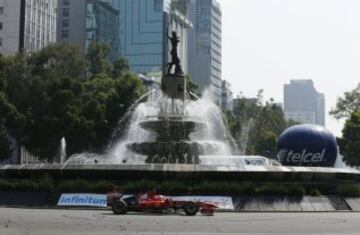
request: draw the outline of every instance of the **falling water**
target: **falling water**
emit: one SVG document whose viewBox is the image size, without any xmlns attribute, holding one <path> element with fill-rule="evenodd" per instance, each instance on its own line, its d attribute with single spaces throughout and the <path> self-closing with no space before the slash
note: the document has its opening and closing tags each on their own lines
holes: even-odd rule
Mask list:
<svg viewBox="0 0 360 235">
<path fill-rule="evenodd" d="M 60 154 L 60 163 L 63 164 L 65 163 L 66 157 L 66 141 L 64 137 L 62 137 L 60 141 L 60 151 L 59 156 Z"/>
<path fill-rule="evenodd" d="M 212 102 L 208 92 L 205 92 L 202 98 L 195 101 L 188 99 L 184 101 L 170 99 L 164 95 L 161 91 L 157 91 L 155 95 L 153 91 L 149 93 L 147 101 L 142 103 L 134 104 L 120 121 L 116 128 L 108 149 L 104 155 L 97 155 L 89 153 L 78 154 L 71 157 L 67 162 L 73 164 L 91 164 L 95 163 L 110 164 L 122 164 L 126 162 L 128 164 L 144 164 L 146 156 L 135 153 L 127 147 L 134 143 L 151 142 L 156 140 L 157 134 L 146 130 L 141 127 L 140 123 L 155 117 L 167 117 L 179 115 L 186 119 L 194 120 L 205 124 L 205 128 L 196 130 L 190 134 L 188 142 L 196 142 L 203 146 L 205 150 L 204 154 L 215 155 L 230 155 L 240 153 L 226 126 L 223 119 L 223 114 L 216 104 Z M 122 133 L 121 137 L 118 133 Z"/>
<path fill-rule="evenodd" d="M 108 155 L 109 161 L 117 164 L 126 162 L 132 164 L 143 164 L 145 160 L 146 156 L 137 154 L 128 149 L 127 146 L 132 143 L 155 141 L 157 135 L 141 128 L 140 123 L 153 117 L 160 116 L 182 115 L 185 118 L 196 120 L 200 120 L 207 125 L 204 130 L 198 130 L 191 134 L 189 142 L 195 141 L 201 144 L 203 144 L 208 151 L 207 154 L 218 155 L 231 155 L 234 151 L 230 146 L 230 142 L 233 141 L 230 134 L 225 125 L 223 120 L 222 111 L 210 100 L 209 96 L 204 95 L 204 98 L 194 101 L 189 100 L 183 101 L 170 99 L 164 95 L 159 91 L 158 95 L 149 98 L 147 102 L 142 103 L 138 105 L 132 114 L 127 131 L 123 137 L 109 150 Z"/>
</svg>

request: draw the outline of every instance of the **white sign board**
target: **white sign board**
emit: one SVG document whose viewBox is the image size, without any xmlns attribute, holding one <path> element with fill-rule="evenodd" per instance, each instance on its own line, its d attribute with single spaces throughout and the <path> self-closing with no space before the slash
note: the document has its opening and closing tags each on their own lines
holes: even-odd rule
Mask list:
<svg viewBox="0 0 360 235">
<path fill-rule="evenodd" d="M 216 196 L 176 196 L 172 197 L 169 197 L 173 199 L 173 200 L 186 201 L 198 201 L 212 204 L 218 207 L 218 209 L 234 210 L 234 206 L 233 204 L 232 197 Z"/>
<path fill-rule="evenodd" d="M 58 206 L 77 206 L 96 207 L 107 207 L 107 195 L 105 194 L 62 194 L 58 202 Z"/>
</svg>

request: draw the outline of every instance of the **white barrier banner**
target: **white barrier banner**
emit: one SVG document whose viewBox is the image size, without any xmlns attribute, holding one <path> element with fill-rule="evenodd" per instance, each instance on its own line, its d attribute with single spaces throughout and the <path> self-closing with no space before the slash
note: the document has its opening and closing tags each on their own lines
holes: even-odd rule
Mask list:
<svg viewBox="0 0 360 235">
<path fill-rule="evenodd" d="M 187 201 L 198 201 L 212 204 L 218 207 L 218 209 L 221 209 L 234 210 L 234 206 L 233 204 L 232 197 L 214 196 L 175 196 L 170 198 L 174 199 L 172 200 Z"/>
<path fill-rule="evenodd" d="M 58 206 L 79 206 L 98 207 L 107 207 L 107 195 L 105 194 L 62 194 L 58 202 Z"/>
</svg>

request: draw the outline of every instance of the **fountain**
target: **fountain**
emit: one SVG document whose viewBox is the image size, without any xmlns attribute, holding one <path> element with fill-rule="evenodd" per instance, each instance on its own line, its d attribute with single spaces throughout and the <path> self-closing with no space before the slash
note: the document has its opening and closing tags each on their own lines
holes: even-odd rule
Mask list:
<svg viewBox="0 0 360 235">
<path fill-rule="evenodd" d="M 106 164 L 138 164 L 151 163 L 174 164 L 200 164 L 200 155 L 230 155 L 237 152 L 236 144 L 229 144 L 234 142 L 223 121 L 222 111 L 212 102 L 206 92 L 202 99 L 187 91 L 187 86 L 186 78 L 182 70 L 177 53 L 177 45 L 179 42 L 175 31 L 171 37 L 169 37 L 172 45 L 171 56 L 171 61 L 168 65 L 168 72 L 162 77 L 161 84 L 161 90 L 157 91 L 152 91 L 140 99 L 148 98 L 144 103 L 137 102 L 126 116 L 131 116 L 130 120 L 126 133 L 123 138 L 113 144 L 104 156 L 85 153 L 75 155 L 70 157 L 66 164 L 91 164 L 95 163 Z M 195 102 L 190 98 L 195 97 Z"/>
<path fill-rule="evenodd" d="M 60 147 L 59 151 L 60 163 L 63 164 L 65 163 L 66 157 L 66 141 L 64 137 L 62 137 L 60 141 Z"/>
<path fill-rule="evenodd" d="M 189 98 L 192 94 L 187 91 L 186 83 L 186 79 L 182 71 L 179 58 L 176 51 L 178 40 L 174 31 L 170 38 L 173 47 L 171 53 L 172 59 L 168 66 L 168 73 L 162 78 L 161 85 L 161 89 L 154 98 L 149 97 L 147 102 L 138 106 L 134 112 L 126 138 L 118 143 L 110 154 L 111 158 L 113 162 L 132 163 L 142 163 L 199 164 L 199 155 L 210 154 L 231 154 L 230 148 L 224 139 L 230 139 L 231 138 L 222 120 L 221 111 L 213 104 L 203 99 L 198 99 L 198 101 L 193 101 Z M 222 127 L 219 133 L 223 133 L 229 137 L 224 138 L 224 135 L 216 137 L 210 133 L 213 126 Z M 210 117 L 215 115 L 221 116 L 215 120 L 215 125 L 212 124 L 213 120 L 209 120 Z M 137 160 L 139 156 L 145 156 L 144 160 Z M 205 107 L 207 110 L 202 109 L 203 113 L 199 112 L 201 107 Z M 173 73 L 171 73 L 172 67 L 175 67 Z"/>
<path fill-rule="evenodd" d="M 323 182 L 332 184 L 347 181 L 360 182 L 360 172 L 354 169 L 344 168 L 289 166 L 283 166 L 276 162 L 261 156 L 238 156 L 240 152 L 224 123 L 222 111 L 211 101 L 208 93 L 204 92 L 201 100 L 187 90 L 185 79 L 176 50 L 178 41 L 175 32 L 170 39 L 172 44 L 171 61 L 168 66 L 168 71 L 163 77 L 161 83 L 161 91 L 151 91 L 139 99 L 129 110 L 121 120 L 114 133 L 110 146 L 105 154 L 83 153 L 74 155 L 69 157 L 64 164 L 53 165 L 45 164 L 36 165 L 0 166 L 0 174 L 4 176 L 29 178 L 34 175 L 45 174 L 58 178 L 71 178 L 75 176 L 79 178 L 133 180 L 149 179 L 160 180 L 199 180 L 276 181 Z M 65 140 L 61 140 L 61 156 L 65 157 Z M 119 130 L 126 133 L 118 140 L 117 138 Z M 293 158 L 299 158 L 294 153 Z M 128 123 L 125 128 L 123 123 Z M 146 102 L 140 102 L 146 98 Z"/>
</svg>

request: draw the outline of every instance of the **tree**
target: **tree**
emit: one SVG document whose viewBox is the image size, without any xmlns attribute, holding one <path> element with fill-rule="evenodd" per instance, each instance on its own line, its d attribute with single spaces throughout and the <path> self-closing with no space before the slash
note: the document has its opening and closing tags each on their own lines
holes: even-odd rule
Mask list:
<svg viewBox="0 0 360 235">
<path fill-rule="evenodd" d="M 87 64 L 86 59 L 80 47 L 74 44 L 66 43 L 58 43 L 56 44 L 52 44 L 46 47 L 38 52 L 33 53 L 28 59 L 31 66 L 31 70 L 32 74 L 45 78 L 57 78 L 70 77 L 74 79 L 85 79 L 85 71 Z"/>
<path fill-rule="evenodd" d="M 348 165 L 353 166 L 360 166 L 360 112 L 353 112 L 350 117 L 346 122 L 343 131 L 342 129 L 343 137 L 339 140 L 340 151 L 343 155 L 344 156 L 344 160 Z"/>
<path fill-rule="evenodd" d="M 348 118 L 350 117 L 352 113 L 360 111 L 360 82 L 357 87 L 354 89 L 348 92 L 344 92 L 344 97 L 339 97 L 337 100 L 336 107 L 331 110 L 330 113 L 333 116 L 337 119 Z"/>
<path fill-rule="evenodd" d="M 271 135 L 275 135 L 275 137 L 279 136 L 287 127 L 287 123 L 285 119 L 284 114 L 282 110 L 278 105 L 266 102 L 266 106 L 260 106 L 258 111 L 253 121 L 252 126 L 249 132 L 249 139 L 246 152 L 247 154 L 256 155 L 260 155 L 264 154 L 263 149 L 258 147 L 261 141 L 267 140 Z M 276 148 L 276 140 L 274 146 Z"/>
<path fill-rule="evenodd" d="M 258 154 L 259 155 L 265 156 L 269 158 L 276 159 L 277 151 L 277 135 L 274 133 L 270 131 L 266 131 L 261 133 L 260 132 L 259 139 L 255 142 L 254 147 L 254 153 Z"/>
<path fill-rule="evenodd" d="M 86 57 L 89 62 L 89 71 L 92 76 L 103 74 L 110 75 L 111 73 L 111 65 L 109 61 L 108 62 L 108 57 L 111 49 L 109 45 L 105 43 L 101 42 L 93 41 L 89 44 L 87 51 L 87 53 Z"/>
<path fill-rule="evenodd" d="M 130 68 L 127 59 L 123 58 L 119 58 L 114 62 L 112 72 L 112 76 L 113 78 L 117 78 L 120 77 L 129 72 Z"/>
<path fill-rule="evenodd" d="M 187 75 L 185 76 L 186 82 L 187 91 L 192 93 L 193 94 L 197 96 L 200 96 L 200 93 L 198 89 L 198 86 L 189 75 Z"/>
<path fill-rule="evenodd" d="M 22 121 L 20 114 L 17 111 L 15 107 L 11 104 L 8 101 L 5 94 L 1 90 L 0 93 L 0 159 L 3 159 L 8 157 L 11 153 L 9 138 L 9 135 L 14 133 L 8 131 L 7 125 L 8 126 L 16 126 L 20 127 L 22 123 L 23 119 Z"/>
<path fill-rule="evenodd" d="M 263 102 L 263 90 L 259 90 L 256 99 L 248 99 L 242 96 L 238 97 L 237 102 L 235 103 L 233 116 L 231 113 L 227 113 L 226 117 L 228 125 L 233 136 L 237 142 L 241 151 L 251 155 L 262 155 L 274 158 L 276 155 L 276 146 L 277 138 L 291 123 L 286 121 L 282 108 L 275 104 L 274 104 L 272 99 L 269 101 Z"/>
<path fill-rule="evenodd" d="M 84 79 L 86 64 L 85 54 L 79 54 L 76 48 L 68 44 L 54 45 L 32 54 L 18 54 L 5 59 L 3 73 L 6 82 L 2 82 L 3 96 L 0 89 L 0 123 L 0 127 L 12 136 L 31 153 L 43 159 L 52 159 L 56 156 L 61 138 L 65 137 L 67 141 L 67 153 L 71 154 L 86 151 L 100 152 L 106 145 L 118 121 L 131 105 L 144 91 L 141 81 L 134 75 L 128 72 L 121 71 L 116 78 L 102 72 L 105 66 L 100 66 L 97 74 L 88 79 Z M 67 64 L 66 57 L 73 57 L 69 59 L 78 66 L 72 68 Z M 0 146 L 2 142 L 1 134 L 5 132 L 0 129 Z M 14 113 L 2 118 L 1 114 Z M 6 109 L 14 111 L 3 111 L 2 104 Z M 101 60 L 107 57 L 100 56 Z"/>
</svg>

